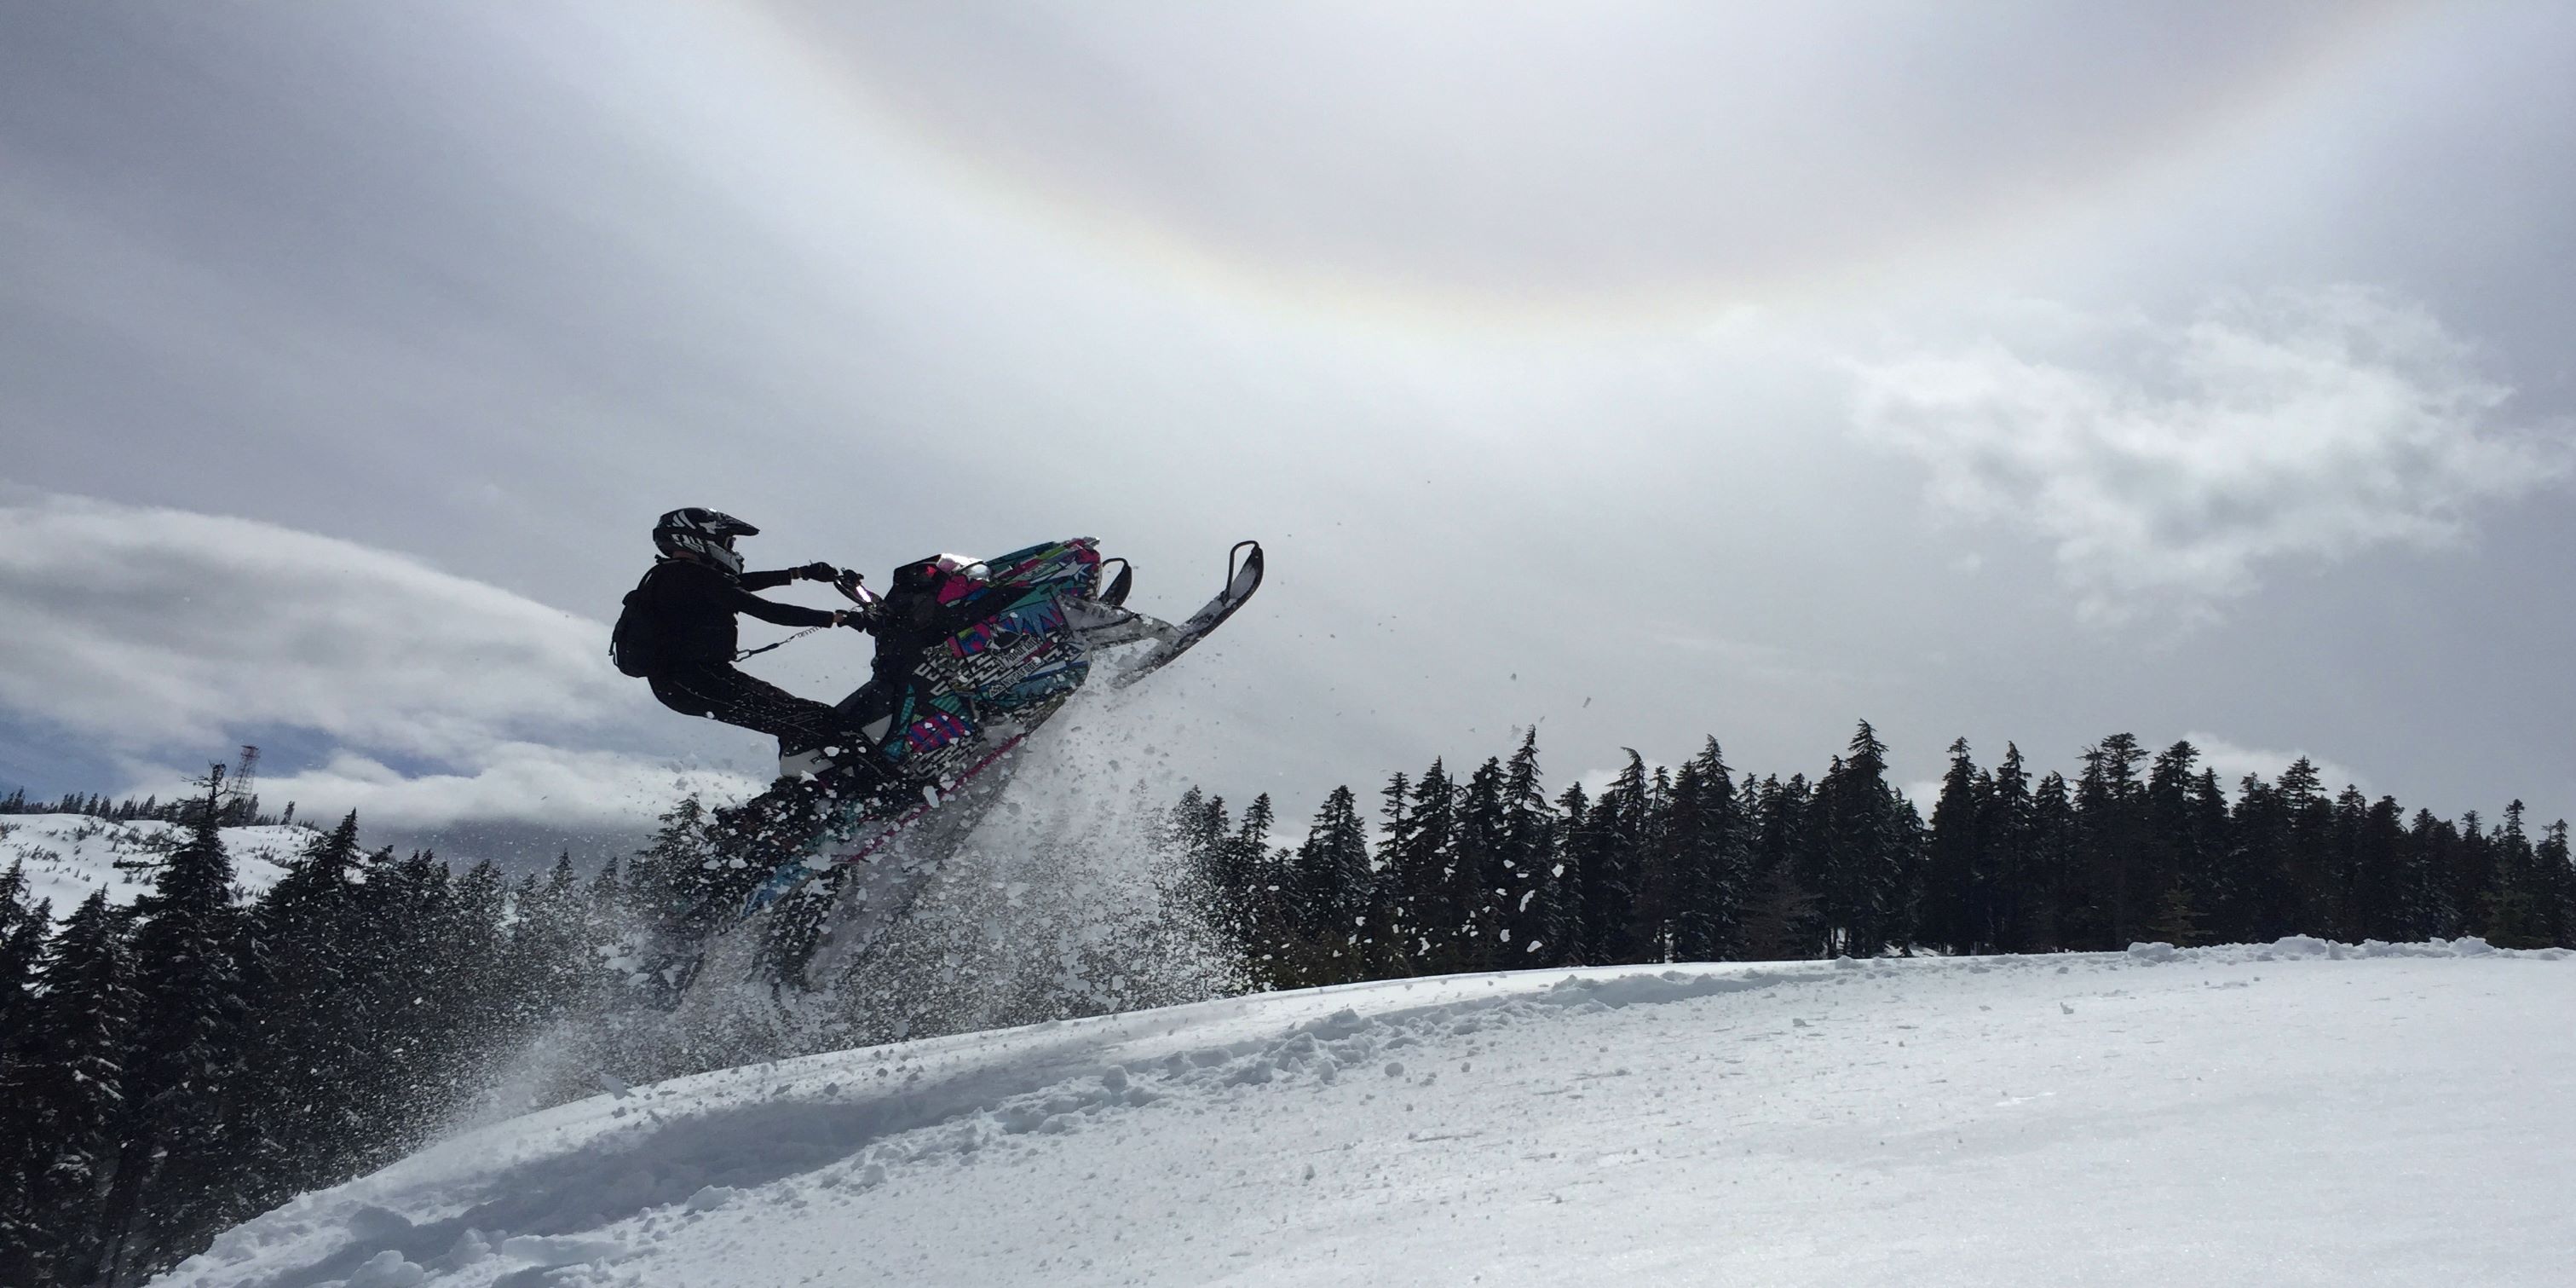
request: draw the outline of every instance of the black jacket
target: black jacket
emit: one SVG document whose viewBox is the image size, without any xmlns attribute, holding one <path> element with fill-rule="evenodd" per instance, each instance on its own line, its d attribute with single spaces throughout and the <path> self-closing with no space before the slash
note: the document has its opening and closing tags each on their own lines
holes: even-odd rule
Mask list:
<svg viewBox="0 0 2576 1288">
<path fill-rule="evenodd" d="M 693 560 L 659 559 L 638 587 L 629 611 L 643 615 L 640 624 L 652 640 L 656 669 L 690 665 L 731 664 L 738 650 L 737 613 L 783 626 L 812 627 L 830 625 L 833 615 L 828 611 L 775 603 L 750 592 L 786 585 L 795 580 L 795 571 L 749 572 L 734 578 Z"/>
</svg>

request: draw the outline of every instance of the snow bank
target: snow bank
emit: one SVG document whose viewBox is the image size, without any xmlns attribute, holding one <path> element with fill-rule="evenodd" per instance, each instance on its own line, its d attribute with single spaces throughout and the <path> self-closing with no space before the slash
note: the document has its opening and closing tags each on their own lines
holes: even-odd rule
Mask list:
<svg viewBox="0 0 2576 1288">
<path fill-rule="evenodd" d="M 2350 947 L 2295 940 L 2264 946 L 2069 956 L 1614 969 L 1394 982 L 1248 998 L 810 1057 L 611 1093 L 444 1142 L 367 1179 L 304 1198 L 236 1230 L 161 1282 L 171 1285 L 1001 1283 L 1704 1282 L 2035 1285 L 2153 1281 L 2562 1283 L 2576 1234 L 2576 1032 L 2534 1018 L 2570 1014 L 2576 980 L 2562 953 L 2512 954 L 2474 943 Z"/>
<path fill-rule="evenodd" d="M 2130 957 L 2144 962 L 2237 963 L 2313 958 L 2336 960 L 2394 957 L 2428 958 L 2485 956 L 2499 951 L 2482 938 L 2468 937 L 2456 940 L 2436 939 L 2420 943 L 2394 943 L 2370 939 L 2354 946 L 2303 935 L 2293 935 L 2265 945 L 2234 945 L 2187 949 L 2160 942 L 2132 944 L 2127 951 Z M 2550 948 L 2521 954 L 2542 960 L 2562 960 L 2572 955 L 2567 949 Z"/>
<path fill-rule="evenodd" d="M 150 859 L 182 839 L 186 828 L 160 821 L 113 822 L 84 815 L 38 814 L 0 817 L 0 871 L 14 862 L 24 861 L 32 899 L 50 900 L 57 920 L 67 915 L 95 889 L 105 888 L 114 903 L 128 904 L 151 887 L 150 870 L 117 866 Z M 315 833 L 299 825 L 219 829 L 235 868 L 236 888 L 243 899 L 256 898 L 283 876 L 288 862 L 302 851 Z"/>
</svg>

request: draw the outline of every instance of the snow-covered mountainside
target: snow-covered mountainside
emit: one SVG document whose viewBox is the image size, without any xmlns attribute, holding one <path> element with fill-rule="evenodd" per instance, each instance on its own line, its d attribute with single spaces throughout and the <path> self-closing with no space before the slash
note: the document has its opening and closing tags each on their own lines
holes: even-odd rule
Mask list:
<svg viewBox="0 0 2576 1288">
<path fill-rule="evenodd" d="M 74 813 L 0 816 L 0 871 L 23 859 L 32 899 L 50 900 L 55 917 L 65 917 L 94 889 L 105 887 L 112 901 L 127 904 L 150 887 L 148 870 L 121 868 L 117 864 L 150 858 L 182 837 L 183 827 L 159 821 L 114 822 Z M 286 864 L 308 844 L 314 833 L 301 825 L 224 828 L 220 832 L 235 868 L 236 885 L 246 899 L 263 892 L 284 874 Z"/>
<path fill-rule="evenodd" d="M 2576 1238 L 2576 965 L 2565 952 L 2500 953 L 2478 943 L 2352 948 L 2294 939 L 2265 947 L 2074 956 L 1621 969 L 1463 977 L 1271 995 L 808 1058 L 622 1090 L 458 1137 L 363 1180 L 308 1196 L 240 1228 L 160 1282 L 170 1285 L 557 1285 L 1695 1283 L 1881 1285 L 2567 1283 Z"/>
</svg>

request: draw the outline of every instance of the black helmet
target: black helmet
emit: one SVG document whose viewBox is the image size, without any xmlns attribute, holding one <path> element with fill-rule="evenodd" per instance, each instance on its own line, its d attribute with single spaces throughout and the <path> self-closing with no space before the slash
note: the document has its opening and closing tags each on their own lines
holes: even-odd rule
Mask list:
<svg viewBox="0 0 2576 1288">
<path fill-rule="evenodd" d="M 656 546 L 666 557 L 681 558 L 695 556 L 731 574 L 740 574 L 744 561 L 732 546 L 735 537 L 757 535 L 759 529 L 724 513 L 691 506 L 663 514 L 652 531 Z"/>
</svg>

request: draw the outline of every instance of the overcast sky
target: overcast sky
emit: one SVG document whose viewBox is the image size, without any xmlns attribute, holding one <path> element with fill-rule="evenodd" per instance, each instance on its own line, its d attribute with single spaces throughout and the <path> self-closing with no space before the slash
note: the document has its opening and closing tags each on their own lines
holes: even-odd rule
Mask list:
<svg viewBox="0 0 2576 1288">
<path fill-rule="evenodd" d="M 1269 789 L 1300 819 L 1332 784 L 1499 752 L 1533 721 L 1555 781 L 1720 738 L 1739 767 L 1815 773 L 1865 716 L 1911 783 L 1936 777 L 1952 737 L 2061 768 L 2104 733 L 2199 741 L 2231 776 L 2304 752 L 2412 807 L 2576 813 L 2568 670 L 2576 292 L 2576 10 L 2531 4 L 766 4 L 0 5 L 0 780 L 40 790 L 165 786 L 238 740 L 270 748 L 268 797 L 423 830 L 461 824 L 617 828 L 689 785 L 739 788 L 764 767 L 762 739 L 668 714 L 604 664 L 604 624 L 647 560 L 653 515 L 699 503 L 758 522 L 754 565 L 828 559 L 861 567 L 1088 533 L 1139 565 L 1138 606 L 1185 612 L 1215 588 L 1229 541 L 1265 539 L 1272 579 L 1257 603 L 1128 713 L 1163 756 L 1234 800 Z M 835 697 L 864 673 L 864 644 L 833 636 L 753 664 L 789 688 Z"/>
</svg>

